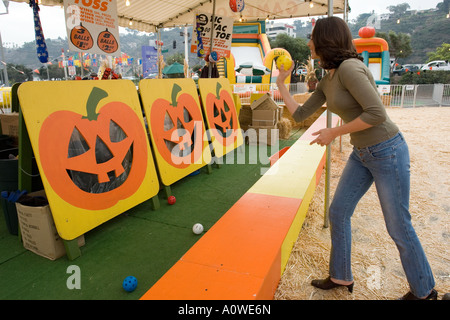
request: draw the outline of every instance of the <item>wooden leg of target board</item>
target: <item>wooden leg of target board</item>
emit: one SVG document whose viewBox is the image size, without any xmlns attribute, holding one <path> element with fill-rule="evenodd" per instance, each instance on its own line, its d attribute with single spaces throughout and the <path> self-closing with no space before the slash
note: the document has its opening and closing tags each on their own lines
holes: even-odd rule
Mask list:
<svg viewBox="0 0 450 320">
<path fill-rule="evenodd" d="M 78 238 L 71 240 L 63 240 L 64 246 L 65 247 L 67 256 L 69 260 L 74 260 L 79 257 L 81 256 L 81 251 L 78 245 Z"/>
<path fill-rule="evenodd" d="M 152 210 L 156 210 L 160 208 L 160 204 L 158 195 L 156 195 L 150 199 L 151 203 Z"/>
<path fill-rule="evenodd" d="M 164 184 L 163 188 L 164 186 L 164 191 L 166 199 L 167 199 L 172 195 L 171 188 L 170 186 L 165 186 Z"/>
</svg>

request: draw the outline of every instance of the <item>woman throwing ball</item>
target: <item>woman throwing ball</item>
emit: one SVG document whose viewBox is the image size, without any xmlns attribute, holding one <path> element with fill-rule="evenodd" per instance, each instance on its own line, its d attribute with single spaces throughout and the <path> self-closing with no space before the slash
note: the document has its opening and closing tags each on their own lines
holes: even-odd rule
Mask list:
<svg viewBox="0 0 450 320">
<path fill-rule="evenodd" d="M 293 66 L 288 70 L 280 68 L 277 84 L 286 106 L 295 120 L 299 122 L 305 120 L 326 102 L 328 110 L 340 116 L 345 123 L 341 126 L 323 129 L 313 133 L 316 137 L 310 144 L 316 143 L 322 146 L 330 144 L 335 138 L 344 134 L 350 134 L 350 142 L 354 147 L 339 182 L 329 209 L 329 214 L 332 245 L 329 264 L 329 276 L 325 279 L 313 280 L 311 284 L 318 288 L 326 290 L 345 285 L 351 293 L 354 285 L 351 265 L 351 217 L 358 202 L 374 182 L 375 184 L 388 232 L 398 248 L 401 260 L 411 291 L 401 298 L 406 300 L 429 299 L 437 299 L 437 293 L 434 289 L 434 277 L 420 242 L 412 225 L 409 207 L 410 173 L 409 151 L 404 138 L 398 127 L 389 119 L 378 93 L 372 74 L 359 57 L 353 44 L 351 33 L 345 21 L 337 17 L 330 17 L 317 20 L 308 44 L 311 52 L 311 58 L 320 60 L 320 64 L 327 72 L 309 99 L 300 107 L 284 85 L 284 80 L 292 73 Z"/>
</svg>

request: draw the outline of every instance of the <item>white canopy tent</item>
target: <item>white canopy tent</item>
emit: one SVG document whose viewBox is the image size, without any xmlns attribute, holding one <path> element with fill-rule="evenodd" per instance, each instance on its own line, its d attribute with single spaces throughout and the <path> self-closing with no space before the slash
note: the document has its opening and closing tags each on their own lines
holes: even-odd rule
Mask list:
<svg viewBox="0 0 450 320">
<path fill-rule="evenodd" d="M 324 15 L 331 16 L 335 14 L 344 14 L 345 20 L 348 9 L 348 0 L 245 0 L 245 9 L 239 13 L 235 13 L 230 9 L 229 0 L 117 0 L 117 7 L 119 26 L 146 32 L 154 32 L 162 28 L 192 25 L 196 14 L 200 12 L 216 15 L 233 17 L 236 22 L 240 20 L 244 21 L 270 20 Z M 331 148 L 327 145 L 326 152 L 325 202 L 324 227 L 328 227 L 328 214 L 330 190 L 330 170 Z M 39 0 L 39 5 L 50 6 L 63 6 L 63 0 Z M 331 113 L 327 110 L 327 127 L 331 127 Z M 10 0 L 16 2 L 29 2 L 29 0 Z M 94 0 L 79 0 L 88 3 Z"/>
<path fill-rule="evenodd" d="M 266 18 L 275 19 L 293 18 L 324 15 L 328 15 L 330 11 L 336 14 L 343 14 L 345 11 L 346 0 L 254 0 L 245 0 L 245 7 L 243 11 L 237 14 L 231 11 L 228 0 L 117 0 L 117 9 L 120 26 L 146 32 L 154 32 L 159 28 L 163 28 L 181 26 L 192 25 L 194 20 L 195 14 L 199 12 L 210 13 L 215 12 L 216 15 L 233 17 L 236 22 L 241 18 L 245 21 L 265 20 Z M 50 6 L 63 6 L 63 0 L 39 0 L 39 5 Z M 28 0 L 10 0 L 14 2 L 23 2 L 28 3 Z M 333 10 L 328 10 L 329 3 Z M 79 0 L 88 2 L 93 0 Z"/>
</svg>

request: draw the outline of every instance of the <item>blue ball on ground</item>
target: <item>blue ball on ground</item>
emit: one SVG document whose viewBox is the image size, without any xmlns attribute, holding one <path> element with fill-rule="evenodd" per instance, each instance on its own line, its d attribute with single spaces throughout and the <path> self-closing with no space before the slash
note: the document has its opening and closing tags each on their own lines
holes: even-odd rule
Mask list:
<svg viewBox="0 0 450 320">
<path fill-rule="evenodd" d="M 131 292 L 135 290 L 137 286 L 137 279 L 133 276 L 129 276 L 125 278 L 123 282 L 123 287 L 127 292 Z"/>
</svg>

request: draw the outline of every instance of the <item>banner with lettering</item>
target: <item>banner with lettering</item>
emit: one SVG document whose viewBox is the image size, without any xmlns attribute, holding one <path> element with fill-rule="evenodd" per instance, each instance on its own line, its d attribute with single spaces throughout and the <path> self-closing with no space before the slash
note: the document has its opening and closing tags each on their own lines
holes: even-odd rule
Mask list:
<svg viewBox="0 0 450 320">
<path fill-rule="evenodd" d="M 217 52 L 218 58 L 225 57 L 229 57 L 231 52 L 231 48 L 233 28 L 233 18 L 220 16 L 215 15 L 215 18 L 213 36 L 213 46 L 212 51 Z M 203 56 L 211 52 L 210 46 L 211 30 L 212 25 L 211 23 L 212 15 L 210 14 L 200 13 L 195 15 L 195 19 L 193 24 L 195 28 L 191 43 L 191 53 L 198 53 L 199 56 Z"/>
<path fill-rule="evenodd" d="M 158 72 L 158 64 L 157 66 L 158 59 L 158 55 L 157 50 L 158 49 L 153 46 L 142 46 L 142 56 L 143 74 L 145 79 L 153 74 L 157 74 Z"/>
<path fill-rule="evenodd" d="M 66 27 L 69 45 L 70 50 L 88 53 L 93 53 L 116 56 L 121 56 L 119 37 L 119 28 L 117 12 L 117 0 L 64 0 L 64 4 Z"/>
</svg>

